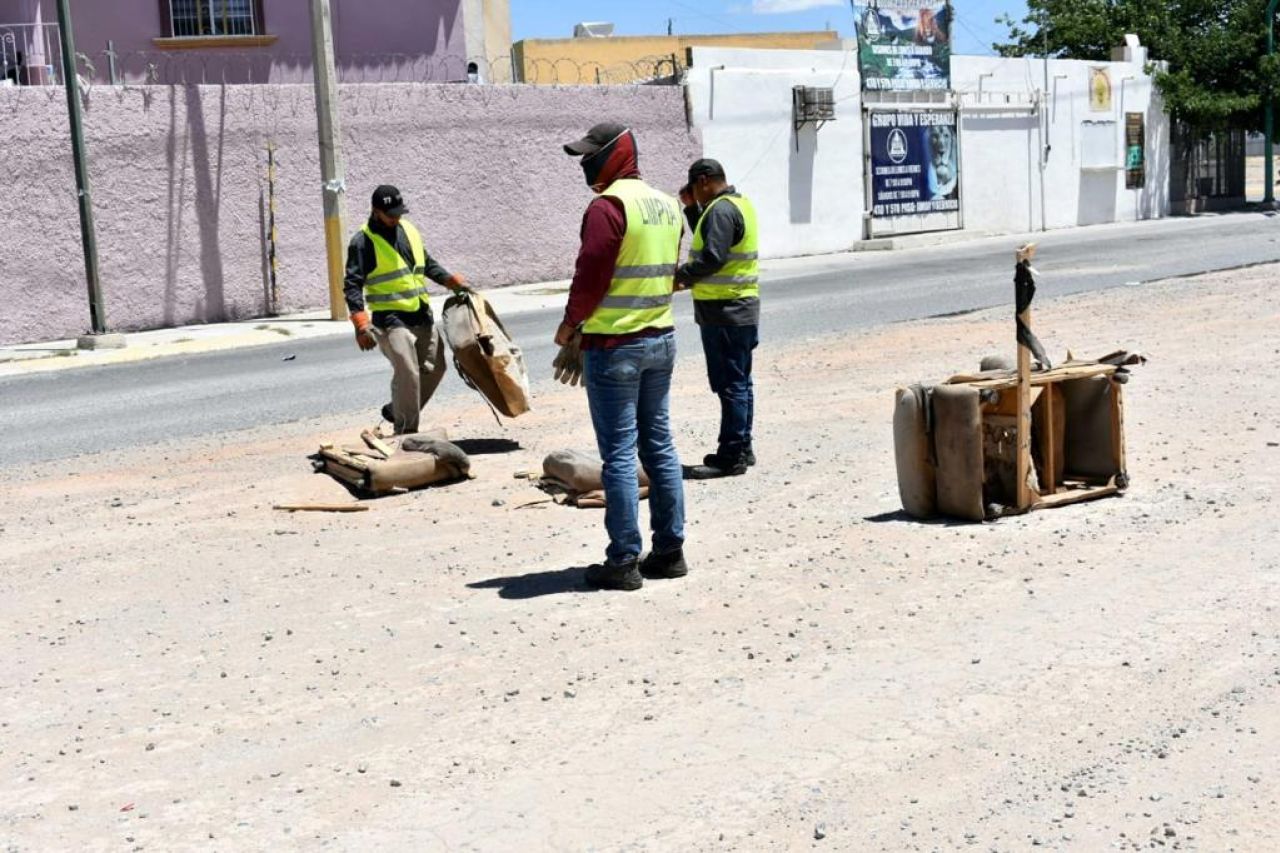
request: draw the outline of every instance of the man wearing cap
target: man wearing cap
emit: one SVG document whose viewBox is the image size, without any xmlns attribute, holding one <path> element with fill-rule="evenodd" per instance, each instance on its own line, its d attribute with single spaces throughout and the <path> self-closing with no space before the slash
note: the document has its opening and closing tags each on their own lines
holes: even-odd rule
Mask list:
<svg viewBox="0 0 1280 853">
<path fill-rule="evenodd" d="M 605 562 L 587 568 L 586 583 L 599 588 L 635 590 L 648 578 L 678 578 L 688 573 L 684 555 L 684 499 L 681 468 L 670 430 L 669 393 L 675 358 L 674 320 L 672 310 L 673 275 L 678 261 L 682 227 L 678 202 L 641 181 L 634 135 L 622 125 L 606 123 L 594 126 L 584 138 L 563 147 L 568 154 L 580 157 L 587 185 L 599 196 L 588 205 L 581 229 L 581 247 L 564 317 L 554 341 L 564 347 L 581 328 L 588 402 L 603 468 L 603 482 L 606 498 L 605 523 L 609 538 Z M 636 452 L 650 479 L 649 503 L 652 534 L 652 551 L 642 559 Z"/>
<path fill-rule="evenodd" d="M 705 456 L 702 465 L 689 468 L 685 476 L 696 480 L 744 474 L 755 462 L 753 446 L 754 391 L 751 373 L 753 352 L 758 343 L 759 314 L 758 233 L 756 213 L 750 201 L 728 184 L 722 164 L 713 159 L 699 159 L 688 168 L 688 184 L 680 191 L 687 219 L 694 230 L 689 261 L 676 270 L 676 287 L 682 289 L 692 287 L 696 321 L 700 328 L 710 385 L 722 403 L 717 452 Z"/>
<path fill-rule="evenodd" d="M 428 303 L 427 279 L 456 291 L 466 286 L 463 277 L 451 274 L 426 252 L 420 233 L 403 215 L 407 210 L 398 188 L 383 184 L 373 192 L 370 220 L 350 240 L 347 259 L 344 292 L 358 346 L 365 351 L 378 347 L 392 364 L 391 403 L 383 407 L 382 416 L 393 423 L 395 434 L 417 433 L 421 411 L 438 386 L 446 369 L 443 343 Z"/>
</svg>

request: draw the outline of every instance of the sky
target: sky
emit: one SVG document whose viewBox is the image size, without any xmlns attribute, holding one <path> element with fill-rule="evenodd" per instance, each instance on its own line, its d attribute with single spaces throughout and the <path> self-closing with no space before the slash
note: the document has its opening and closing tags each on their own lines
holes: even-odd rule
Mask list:
<svg viewBox="0 0 1280 853">
<path fill-rule="evenodd" d="M 528 38 L 571 38 L 575 23 L 590 21 L 614 22 L 617 35 L 650 35 L 666 33 L 668 17 L 674 19 L 674 32 L 692 34 L 826 29 L 828 25 L 846 37 L 854 36 L 854 17 L 849 0 L 510 0 L 513 41 Z M 955 52 L 965 54 L 992 54 L 991 43 L 1003 40 L 1008 30 L 994 20 L 1006 12 L 1019 19 L 1025 12 L 1024 0 L 952 0 L 958 24 L 952 29 Z"/>
</svg>

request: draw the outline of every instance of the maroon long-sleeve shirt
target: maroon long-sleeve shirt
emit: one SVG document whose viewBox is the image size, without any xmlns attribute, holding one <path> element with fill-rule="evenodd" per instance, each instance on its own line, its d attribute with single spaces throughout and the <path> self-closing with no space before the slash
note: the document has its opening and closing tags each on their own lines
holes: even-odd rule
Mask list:
<svg viewBox="0 0 1280 853">
<path fill-rule="evenodd" d="M 581 231 L 581 248 L 577 259 L 564 319 L 567 324 L 576 327 L 587 320 L 607 294 L 626 230 L 625 208 L 619 199 L 600 195 L 590 203 L 584 215 Z M 597 335 L 583 334 L 583 349 L 610 349 L 630 340 L 664 334 L 672 327 L 649 329 L 626 335 Z M 627 178 L 639 178 L 638 172 L 621 176 Z"/>
</svg>

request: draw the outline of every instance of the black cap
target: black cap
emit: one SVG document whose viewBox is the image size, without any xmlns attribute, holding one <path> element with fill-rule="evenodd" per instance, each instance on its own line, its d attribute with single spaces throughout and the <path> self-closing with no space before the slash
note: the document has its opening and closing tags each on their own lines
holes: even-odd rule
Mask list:
<svg viewBox="0 0 1280 853">
<path fill-rule="evenodd" d="M 400 192 L 394 185 L 379 185 L 372 195 L 372 207 L 390 216 L 400 216 L 409 210 L 404 203 Z"/>
<path fill-rule="evenodd" d="M 705 176 L 710 177 L 721 178 L 725 178 L 725 172 L 723 166 L 716 160 L 708 158 L 703 158 L 696 161 L 689 167 L 688 174 L 689 183 L 693 183 L 699 178 Z"/>
<path fill-rule="evenodd" d="M 607 122 L 594 125 L 583 138 L 563 146 L 566 153 L 573 156 L 594 154 L 623 134 L 627 132 L 627 127 L 616 123 Z"/>
</svg>

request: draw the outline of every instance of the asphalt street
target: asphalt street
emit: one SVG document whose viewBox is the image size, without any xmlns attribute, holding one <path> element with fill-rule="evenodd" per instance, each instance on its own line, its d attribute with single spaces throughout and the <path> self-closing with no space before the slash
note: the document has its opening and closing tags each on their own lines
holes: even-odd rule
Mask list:
<svg viewBox="0 0 1280 853">
<path fill-rule="evenodd" d="M 0 468 L 97 452 L 166 442 L 182 436 L 201 435 L 361 410 L 373 414 L 388 398 L 389 367 L 379 354 L 359 352 L 348 335 L 96 368 L 77 368 L 0 379 L 0 442 L 6 449 Z M 762 342 L 794 341 L 883 324 L 1006 305 L 1012 310 L 1012 250 L 1020 239 L 1013 237 L 936 247 L 786 262 L 786 272 L 769 275 L 763 283 Z M 1036 264 L 1040 272 L 1039 305 L 1058 296 L 1280 260 L 1280 220 L 1255 213 L 1218 216 L 1036 234 L 1041 247 Z M 552 335 L 559 319 L 558 309 L 514 314 L 503 321 L 524 350 L 535 387 L 551 381 Z M 680 296 L 677 311 L 681 358 L 702 358 L 688 296 Z M 451 374 L 441 386 L 438 399 L 473 393 Z"/>
</svg>

